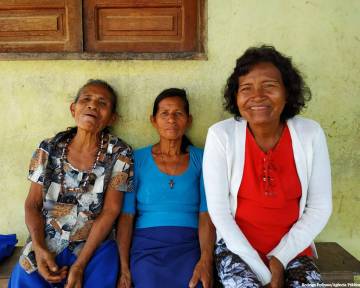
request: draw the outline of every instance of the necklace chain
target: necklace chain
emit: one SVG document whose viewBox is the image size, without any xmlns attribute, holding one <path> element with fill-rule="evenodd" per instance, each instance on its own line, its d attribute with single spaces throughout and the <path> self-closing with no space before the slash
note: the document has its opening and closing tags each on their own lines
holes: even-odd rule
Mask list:
<svg viewBox="0 0 360 288">
<path fill-rule="evenodd" d="M 66 187 L 65 181 L 65 177 L 64 162 L 67 160 L 68 146 L 72 139 L 72 137 L 69 137 L 66 141 L 64 145 L 60 159 L 60 164 L 61 168 L 60 171 L 60 175 L 61 193 L 65 193 L 66 190 L 70 192 L 87 192 L 89 184 L 89 182 L 90 174 L 94 172 L 96 168 L 102 151 L 104 146 L 104 133 L 101 133 L 101 137 L 100 146 L 97 152 L 97 154 L 94 162 L 91 169 L 85 172 L 87 172 L 85 179 L 80 187 L 72 188 L 70 188 Z"/>
<path fill-rule="evenodd" d="M 172 176 L 176 176 L 176 173 L 181 162 L 180 160 L 176 162 L 175 169 L 173 171 L 169 171 L 168 167 L 165 160 L 164 159 L 164 155 L 162 152 L 160 155 L 159 153 L 162 162 L 163 162 L 165 169 L 165 173 L 170 179 L 168 184 L 169 184 L 170 189 L 173 189 L 175 184 L 175 182 L 173 178 L 170 177 Z"/>
</svg>

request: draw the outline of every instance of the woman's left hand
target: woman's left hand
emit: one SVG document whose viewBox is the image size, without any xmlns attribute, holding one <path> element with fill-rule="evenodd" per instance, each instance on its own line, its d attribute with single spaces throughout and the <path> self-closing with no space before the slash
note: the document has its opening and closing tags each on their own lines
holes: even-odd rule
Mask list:
<svg viewBox="0 0 360 288">
<path fill-rule="evenodd" d="M 122 269 L 120 273 L 117 285 L 117 288 L 131 288 L 131 274 L 129 269 Z"/>
<path fill-rule="evenodd" d="M 189 288 L 195 288 L 199 281 L 201 281 L 204 288 L 211 288 L 213 284 L 213 268 L 212 261 L 208 260 L 210 261 L 202 260 L 200 259 L 198 263 L 196 265 L 194 270 L 193 275 L 189 283 Z"/>
<path fill-rule="evenodd" d="M 75 265 L 72 265 L 69 271 L 66 286 L 65 284 L 65 288 L 81 288 L 82 286 L 83 277 L 84 269 L 82 266 L 74 264 Z"/>
</svg>

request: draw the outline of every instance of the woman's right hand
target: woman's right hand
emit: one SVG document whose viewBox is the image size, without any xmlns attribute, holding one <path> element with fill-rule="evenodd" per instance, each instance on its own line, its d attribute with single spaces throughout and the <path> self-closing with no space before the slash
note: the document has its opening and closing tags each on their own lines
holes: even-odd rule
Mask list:
<svg viewBox="0 0 360 288">
<path fill-rule="evenodd" d="M 269 261 L 269 268 L 271 272 L 272 276 L 270 284 L 269 284 L 271 288 L 283 288 L 284 286 L 284 267 L 280 261 L 274 256 L 273 255 Z"/>
<path fill-rule="evenodd" d="M 117 288 L 131 288 L 131 274 L 129 270 L 127 269 L 125 269 L 121 271 L 120 276 L 118 280 Z"/>
<path fill-rule="evenodd" d="M 62 281 L 62 280 L 66 278 L 68 270 L 67 266 L 62 267 L 60 270 L 58 266 L 57 266 L 55 262 L 55 258 L 54 254 L 50 253 L 47 249 L 43 248 L 39 248 L 35 250 L 35 255 L 39 273 L 44 279 L 50 283 L 58 283 Z"/>
</svg>

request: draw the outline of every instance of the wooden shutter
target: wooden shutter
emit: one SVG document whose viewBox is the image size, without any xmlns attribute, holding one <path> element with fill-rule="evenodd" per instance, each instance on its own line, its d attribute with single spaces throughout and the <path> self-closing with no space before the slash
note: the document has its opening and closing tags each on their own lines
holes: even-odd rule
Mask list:
<svg viewBox="0 0 360 288">
<path fill-rule="evenodd" d="M 0 52 L 41 52 L 82 51 L 82 5 L 81 0 L 0 0 Z"/>
<path fill-rule="evenodd" d="M 198 0 L 86 0 L 84 3 L 84 20 L 86 31 L 84 31 L 85 41 L 85 50 L 92 52 L 183 52 L 196 50 L 198 29 L 197 25 L 198 9 Z"/>
</svg>

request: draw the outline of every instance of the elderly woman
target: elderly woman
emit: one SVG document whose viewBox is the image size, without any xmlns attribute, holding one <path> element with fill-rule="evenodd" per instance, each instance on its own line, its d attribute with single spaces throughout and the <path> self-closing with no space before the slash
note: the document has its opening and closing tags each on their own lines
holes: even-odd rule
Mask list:
<svg viewBox="0 0 360 288">
<path fill-rule="evenodd" d="M 224 95 L 227 110 L 236 117 L 214 124 L 209 130 L 205 147 L 203 167 L 205 188 L 209 213 L 218 233 L 215 254 L 215 261 L 219 276 L 224 287 L 298 287 L 305 283 L 321 283 L 320 273 L 312 260 L 316 253 L 313 241 L 326 224 L 332 210 L 330 165 L 325 136 L 320 126 L 314 121 L 297 116 L 310 96 L 310 91 L 306 86 L 300 74 L 289 59 L 268 45 L 257 48 L 249 48 L 237 61 L 235 69 L 228 80 Z"/>
<path fill-rule="evenodd" d="M 154 102 L 153 113 L 150 120 L 153 126 L 158 132 L 160 139 L 158 143 L 135 151 L 134 156 L 135 193 L 126 193 L 123 208 L 123 214 L 119 222 L 119 236 L 121 263 L 121 275 L 118 287 L 131 287 L 131 278 L 135 288 L 147 288 L 170 287 L 174 288 L 195 287 L 212 287 L 212 276 L 213 246 L 215 238 L 214 229 L 208 215 L 202 177 L 202 150 L 193 146 L 185 135 L 186 130 L 192 122 L 186 93 L 183 89 L 170 88 L 160 93 Z M 135 228 L 130 255 L 130 270 L 129 267 L 129 252 L 132 224 L 135 215 Z"/>
<path fill-rule="evenodd" d="M 69 129 L 41 142 L 31 161 L 29 171 L 30 189 L 25 205 L 25 220 L 30 233 L 30 238 L 25 246 L 19 262 L 12 273 L 9 287 L 75 287 L 116 287 L 119 266 L 116 241 L 110 237 L 113 224 L 121 209 L 123 193 L 131 191 L 133 171 L 132 160 L 132 150 L 125 142 L 109 133 L 108 127 L 116 120 L 117 95 L 112 87 L 102 80 L 90 80 L 79 91 L 70 109 L 77 127 Z"/>
</svg>

